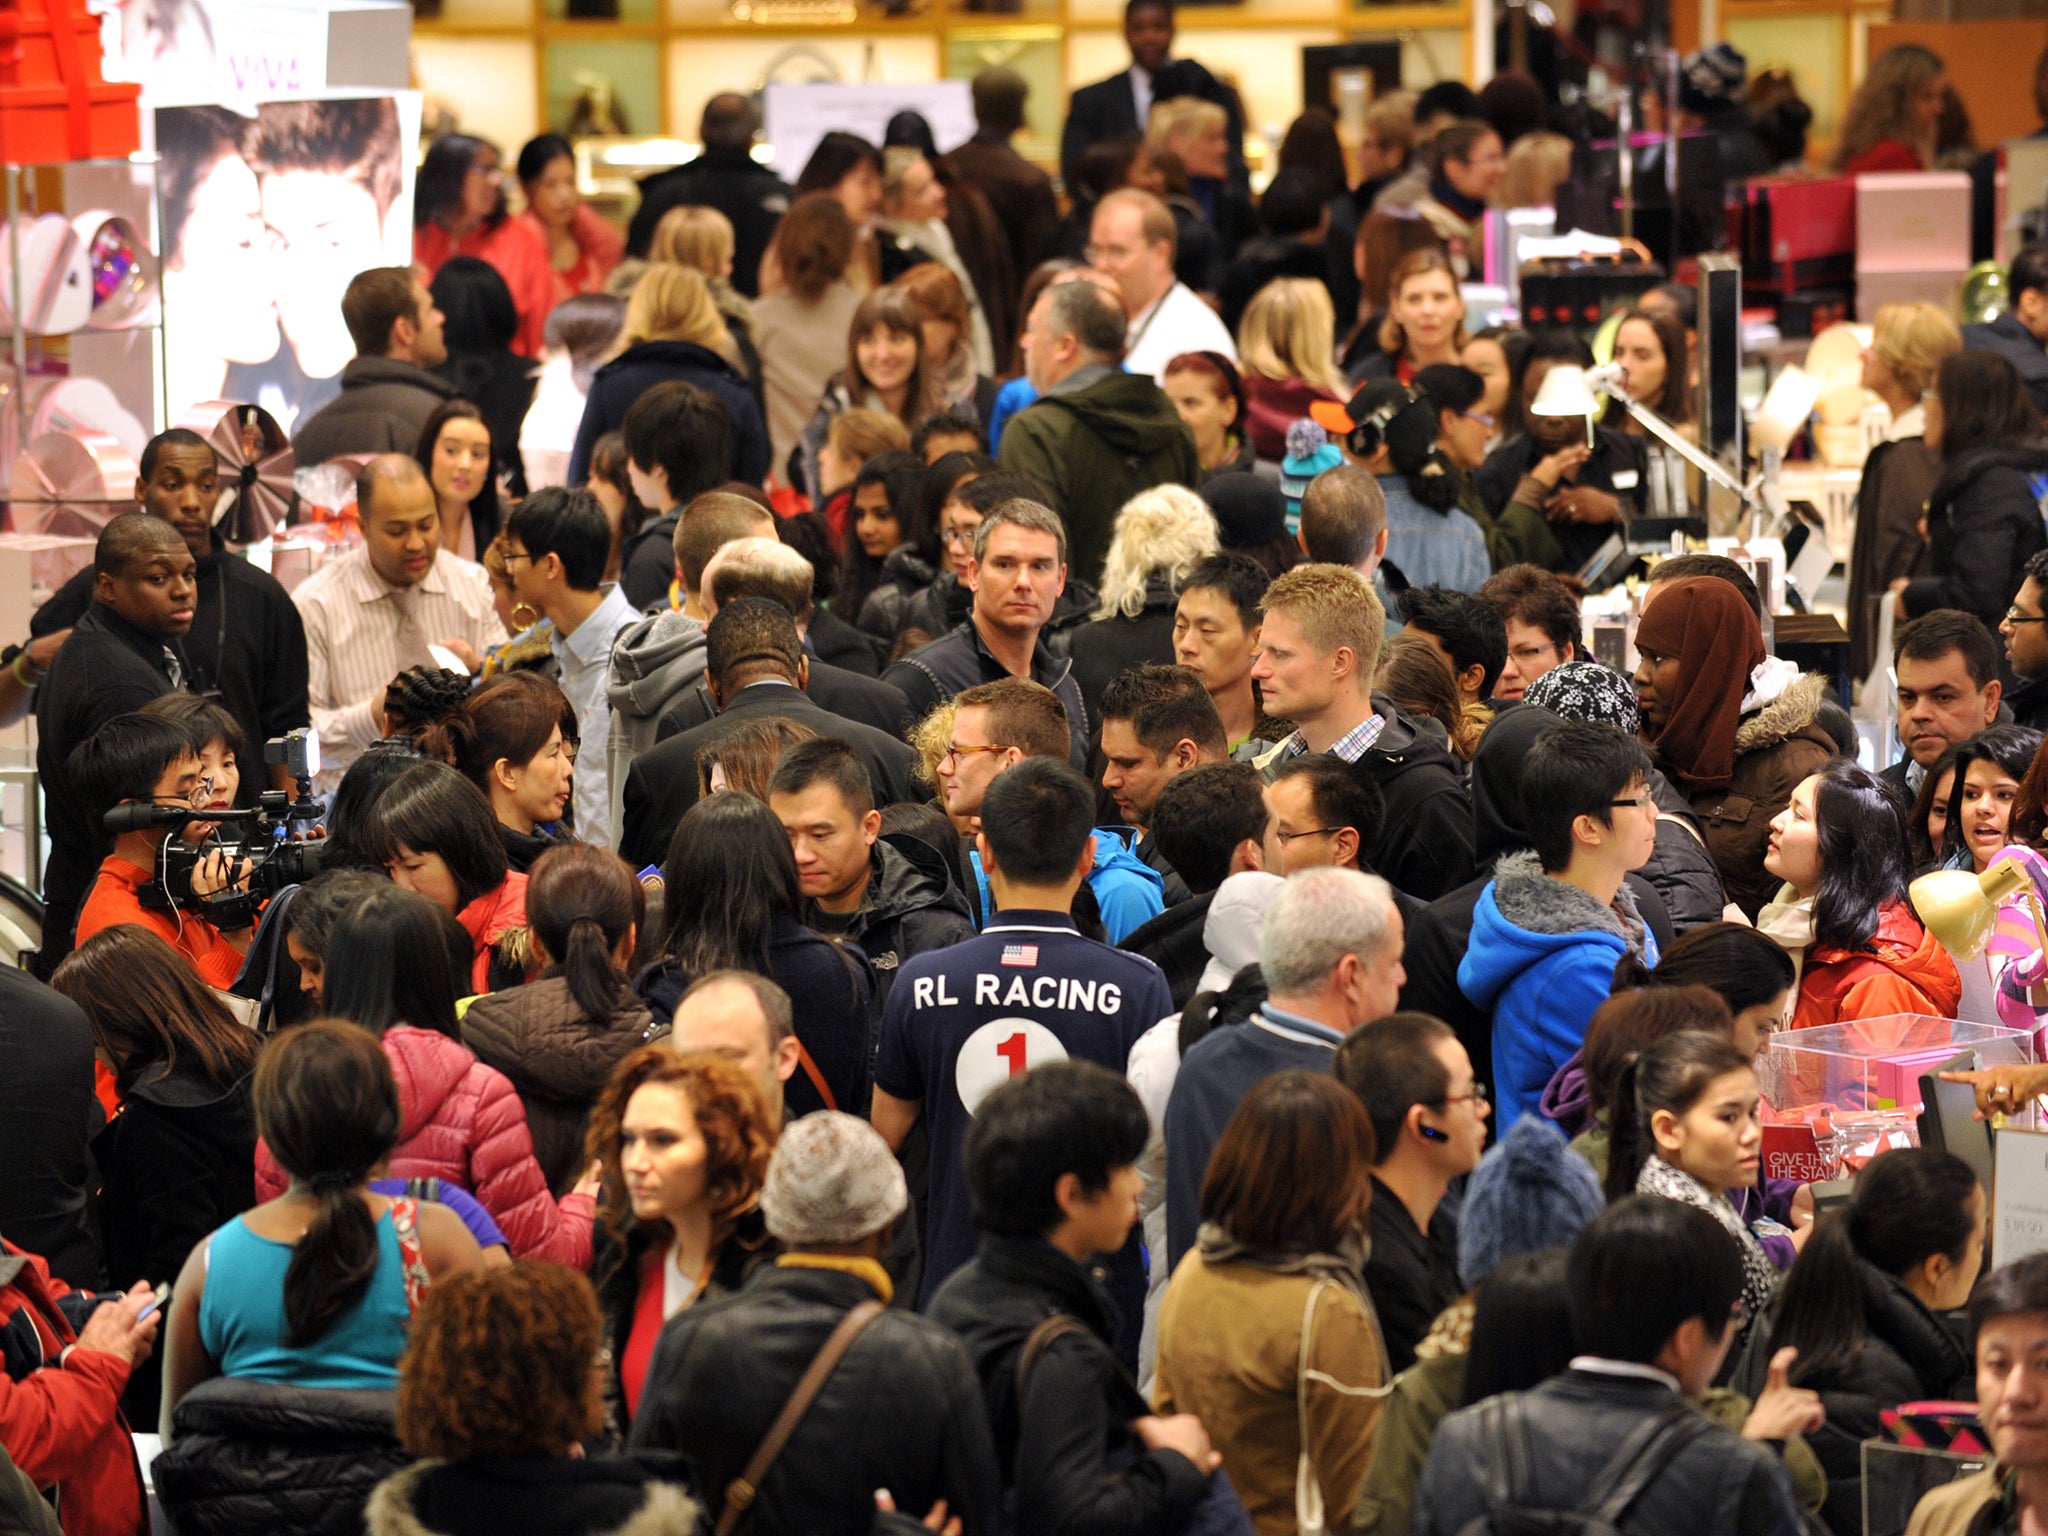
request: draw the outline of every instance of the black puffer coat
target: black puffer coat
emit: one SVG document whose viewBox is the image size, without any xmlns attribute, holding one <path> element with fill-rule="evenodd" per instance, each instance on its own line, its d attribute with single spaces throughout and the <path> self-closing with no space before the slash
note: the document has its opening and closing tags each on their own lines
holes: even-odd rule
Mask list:
<svg viewBox="0 0 2048 1536">
<path fill-rule="evenodd" d="M 868 593 L 857 616 L 859 628 L 879 642 L 886 653 L 941 573 L 910 544 L 903 544 L 885 556 L 875 587 Z"/>
<path fill-rule="evenodd" d="M 1637 872 L 1661 895 L 1674 933 L 1682 933 L 1694 927 L 1721 920 L 1726 903 L 1721 877 L 1705 844 L 1697 816 L 1686 797 L 1662 773 L 1651 770 L 1650 785 L 1658 816 L 1655 846 L 1651 859 Z"/>
<path fill-rule="evenodd" d="M 173 1418 L 174 1435 L 151 1467 L 155 1491 L 179 1536 L 362 1536 L 365 1502 L 374 1486 L 412 1460 L 397 1442 L 393 1391 L 310 1389 L 232 1378 L 215 1378 L 196 1387 L 179 1402 Z"/>
<path fill-rule="evenodd" d="M 2048 545 L 2042 518 L 2039 479 L 2048 469 L 2048 446 L 2029 443 L 1992 445 L 1966 451 L 1945 463 L 1928 501 L 1929 557 L 1934 575 L 1913 579 L 1902 598 L 1907 611 L 1917 616 L 1941 607 L 1974 613 L 1993 633 L 1998 629 L 2027 559 Z"/>
</svg>

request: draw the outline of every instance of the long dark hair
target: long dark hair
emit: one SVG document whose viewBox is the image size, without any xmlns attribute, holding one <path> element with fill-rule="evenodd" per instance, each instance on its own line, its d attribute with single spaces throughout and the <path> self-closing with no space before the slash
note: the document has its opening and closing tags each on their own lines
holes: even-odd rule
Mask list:
<svg viewBox="0 0 2048 1536">
<path fill-rule="evenodd" d="M 364 1195 L 368 1178 L 398 1142 L 402 1121 L 399 1092 L 391 1066 L 377 1038 L 345 1021 L 321 1020 L 288 1030 L 266 1049 L 256 1069 L 254 1092 L 257 1127 L 279 1165 L 318 1199 L 319 1207 L 292 1252 L 282 1288 L 289 1345 L 300 1349 L 315 1342 L 367 1294 L 378 1267 L 380 1241 Z"/>
<path fill-rule="evenodd" d="M 819 140 L 793 186 L 793 197 L 815 192 L 832 193 L 851 172 L 864 163 L 872 166 L 878 178 L 884 173 L 881 151 L 868 140 L 850 132 L 835 130 L 826 132 Z"/>
<path fill-rule="evenodd" d="M 427 150 L 416 173 L 414 219 L 415 230 L 435 224 L 462 207 L 466 180 L 480 152 L 494 147 L 485 140 L 466 134 L 448 133 L 433 141 Z M 481 227 L 485 232 L 496 228 L 507 216 L 504 194 L 501 187 L 493 212 L 486 217 Z"/>
<path fill-rule="evenodd" d="M 880 484 L 899 527 L 899 534 L 906 543 L 926 472 L 924 461 L 907 452 L 885 451 L 865 461 L 850 486 L 855 501 L 863 488 Z M 845 546 L 840 578 L 832 603 L 833 610 L 850 623 L 857 623 L 863 603 L 880 581 L 884 558 L 869 557 L 857 536 L 858 507 L 848 507 Z"/>
<path fill-rule="evenodd" d="M 585 844 L 568 844 L 546 850 L 529 870 L 525 912 L 533 935 L 553 962 L 548 974 L 565 977 L 572 997 L 587 1018 L 602 1025 L 620 1004 L 633 998 L 627 978 L 613 966 L 612 954 L 622 941 L 645 923 L 645 893 L 624 861 L 608 850 Z"/>
<path fill-rule="evenodd" d="M 381 1036 L 388 1027 L 405 1024 L 458 1038 L 456 1000 L 466 992 L 474 950 L 466 930 L 440 906 L 414 893 L 389 884 L 364 898 L 332 931 L 324 958 L 323 1003 L 326 1012 Z"/>
<path fill-rule="evenodd" d="M 663 867 L 667 925 L 662 953 L 692 979 L 725 967 L 770 974 L 769 949 L 775 917 L 796 918 L 801 910 L 801 889 L 787 833 L 764 801 L 746 793 L 726 791 L 699 800 L 677 825 Z"/>
<path fill-rule="evenodd" d="M 1478 1293 L 1469 1346 L 1461 1406 L 1470 1406 L 1502 1392 L 1528 1390 L 1567 1368 L 1577 1351 L 1569 1308 L 1568 1249 L 1559 1248 L 1516 1254 L 1499 1263 Z"/>
<path fill-rule="evenodd" d="M 1651 1120 L 1660 1109 L 1681 1116 L 1696 1104 L 1715 1079 L 1737 1070 L 1754 1070 L 1751 1060 L 1728 1037 L 1689 1030 L 1654 1042 L 1622 1070 L 1614 1089 L 1606 1195 L 1613 1202 L 1633 1193 L 1644 1165 L 1657 1153 Z"/>
<path fill-rule="evenodd" d="M 253 1070 L 259 1037 L 239 1023 L 178 952 L 150 929 L 120 922 L 86 940 L 56 968 L 50 986 L 84 1010 L 97 1044 L 116 1062 L 116 1083 L 124 1095 L 137 1085 L 170 1076 L 184 1062 L 216 1090 L 227 1090 Z"/>
<path fill-rule="evenodd" d="M 1916 870 L 1931 870 L 1940 862 L 1941 854 L 1927 834 L 1927 823 L 1943 775 L 1953 775 L 1963 750 L 1960 744 L 1949 747 L 1925 772 L 1908 815 L 1909 851 Z M 2012 832 L 2030 844 L 2038 839 L 2041 826 L 2041 798 L 2034 779 L 2039 769 L 2030 766 L 2015 802 L 2011 827 Z M 1947 816 L 1953 817 L 1959 801 L 1952 779 L 1948 800 Z"/>
<path fill-rule="evenodd" d="M 2008 828 L 2008 839 L 2017 839 L 2019 810 L 2024 798 L 2024 783 L 2044 740 L 2040 731 L 2020 725 L 1992 725 L 1955 749 L 1954 782 L 1951 792 L 1951 813 L 1947 819 L 1939 859 L 1944 865 L 1957 856 L 1970 857 L 1964 840 L 1961 810 L 1964 785 L 1971 765 L 1980 760 L 1991 762 L 2023 787 L 2014 797 Z"/>
<path fill-rule="evenodd" d="M 439 405 L 425 421 L 413 456 L 431 483 L 434 450 L 443 429 L 449 421 L 459 419 L 473 421 L 484 428 L 491 445 L 490 463 L 482 484 L 468 505 L 475 546 L 480 552 L 495 538 L 503 524 L 503 513 L 498 485 L 501 448 L 480 408 L 467 398 L 452 398 Z"/>
<path fill-rule="evenodd" d="M 456 883 L 459 905 L 466 906 L 505 883 L 509 865 L 495 815 L 483 791 L 456 769 L 440 762 L 420 761 L 393 782 L 371 812 L 366 842 L 381 866 L 400 858 L 400 848 L 440 855 Z"/>
<path fill-rule="evenodd" d="M 1960 1261 L 1974 1226 L 1968 1202 L 1978 1183 L 1971 1168 L 1951 1152 L 1905 1147 L 1877 1157 L 1857 1180 L 1848 1209 L 1822 1217 L 1788 1275 L 1778 1307 L 1768 1352 L 1791 1345 L 1800 1350 L 1795 1375 L 1807 1381 L 1852 1363 L 1860 1355 L 1867 1332 L 1858 1260 L 1898 1279 L 1936 1253 Z"/>
<path fill-rule="evenodd" d="M 2013 363 L 2000 352 L 1979 349 L 1952 353 L 1939 364 L 1936 387 L 1942 413 L 1941 458 L 1946 465 L 1974 448 L 2013 444 L 2035 436 L 2042 422 Z"/>
<path fill-rule="evenodd" d="M 1345 1238 L 1363 1227 L 1370 1198 L 1370 1172 L 1376 1157 L 1374 1128 L 1359 1097 L 1327 1073 L 1288 1071 L 1264 1079 L 1253 1087 L 1222 1130 L 1200 1191 L 1200 1215 L 1251 1248 L 1294 1253 L 1339 1253 Z"/>
<path fill-rule="evenodd" d="M 1869 950 L 1885 908 L 1904 899 L 1913 872 L 1908 857 L 1904 806 L 1888 784 L 1855 762 L 1839 758 L 1822 767 L 1815 790 L 1815 815 L 1821 875 L 1813 906 L 1815 941 L 1853 952 Z"/>
<path fill-rule="evenodd" d="M 919 556 L 937 570 L 944 556 L 940 528 L 944 505 L 958 487 L 971 480 L 998 471 L 996 461 L 986 454 L 970 451 L 952 451 L 931 462 L 923 478 L 910 521 L 904 525 L 904 539 L 913 546 Z"/>
</svg>

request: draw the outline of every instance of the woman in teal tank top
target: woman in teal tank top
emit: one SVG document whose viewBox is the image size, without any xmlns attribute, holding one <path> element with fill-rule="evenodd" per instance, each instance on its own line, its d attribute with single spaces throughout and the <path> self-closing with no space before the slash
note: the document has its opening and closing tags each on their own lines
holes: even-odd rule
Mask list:
<svg viewBox="0 0 2048 1536">
<path fill-rule="evenodd" d="M 459 1218 L 443 1207 L 388 1199 L 369 1192 L 368 1180 L 396 1144 L 401 1122 L 397 1086 L 377 1038 L 354 1025 L 321 1021 L 291 1030 L 264 1049 L 253 1090 L 259 1131 L 292 1181 L 286 1193 L 233 1219 L 194 1249 L 177 1282 L 167 1330 L 163 1432 L 170 1439 L 172 1411 L 186 1392 L 216 1375 L 309 1388 L 392 1388 L 417 1300 L 434 1278 L 482 1266 L 481 1250 Z"/>
</svg>

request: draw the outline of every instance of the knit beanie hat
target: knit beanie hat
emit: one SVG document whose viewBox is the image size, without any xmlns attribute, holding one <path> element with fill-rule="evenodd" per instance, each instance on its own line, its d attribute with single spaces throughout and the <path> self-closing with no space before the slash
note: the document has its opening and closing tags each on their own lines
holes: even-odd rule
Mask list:
<svg viewBox="0 0 2048 1536">
<path fill-rule="evenodd" d="M 1686 55 L 1681 64 L 1677 101 L 1681 109 L 1702 117 L 1711 117 L 1738 106 L 1743 99 L 1747 75 L 1746 56 L 1725 41 Z"/>
<path fill-rule="evenodd" d="M 1502 1260 L 1517 1254 L 1567 1246 L 1606 1207 L 1600 1184 L 1590 1164 L 1571 1149 L 1559 1129 L 1537 1115 L 1524 1115 L 1498 1144 L 1484 1156 L 1470 1178 L 1459 1222 L 1458 1270 L 1467 1287 L 1482 1283 Z"/>
<path fill-rule="evenodd" d="M 1199 490 L 1217 520 L 1220 546 L 1225 550 L 1253 549 L 1287 537 L 1285 500 L 1277 484 L 1249 471 L 1233 471 L 1211 477 Z"/>
<path fill-rule="evenodd" d="M 841 1112 L 821 1111 L 796 1120 L 784 1131 L 770 1164 L 760 1199 L 768 1232 L 787 1246 L 854 1242 L 873 1234 L 904 1212 L 908 1201 L 904 1172 L 878 1132 L 866 1121 Z"/>
<path fill-rule="evenodd" d="M 1590 661 L 1572 661 L 1550 669 L 1529 685 L 1523 701 L 1548 709 L 1567 720 L 1610 725 L 1633 737 L 1639 732 L 1638 706 L 1632 681 L 1601 663 Z"/>
<path fill-rule="evenodd" d="M 1325 470 L 1341 466 L 1344 461 L 1341 449 L 1330 440 L 1328 432 L 1311 418 L 1300 418 L 1289 425 L 1286 435 L 1286 454 L 1280 464 L 1280 486 L 1286 505 L 1287 534 L 1298 537 L 1301 502 L 1310 483 Z"/>
</svg>

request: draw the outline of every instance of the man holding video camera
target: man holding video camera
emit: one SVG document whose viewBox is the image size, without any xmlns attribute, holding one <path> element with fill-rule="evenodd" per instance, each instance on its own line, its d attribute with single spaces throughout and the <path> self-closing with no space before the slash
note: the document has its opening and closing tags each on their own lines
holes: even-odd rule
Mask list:
<svg viewBox="0 0 2048 1536">
<path fill-rule="evenodd" d="M 189 863 L 189 876 L 166 860 L 166 845 L 186 824 L 186 813 L 204 805 L 211 787 L 203 777 L 198 750 L 184 724 L 139 711 L 115 716 L 75 749 L 68 764 L 71 782 L 95 824 L 104 824 L 109 813 L 124 808 L 111 829 L 113 851 L 104 859 L 79 915 L 76 940 L 81 944 L 114 923 L 133 923 L 152 930 L 186 957 L 209 986 L 226 989 L 236 981 L 251 937 L 251 919 L 242 916 L 227 933 L 202 914 L 201 902 L 247 880 L 247 865 L 231 870 L 228 855 L 216 850 Z"/>
</svg>

